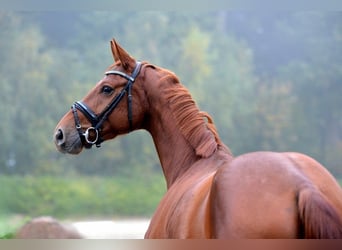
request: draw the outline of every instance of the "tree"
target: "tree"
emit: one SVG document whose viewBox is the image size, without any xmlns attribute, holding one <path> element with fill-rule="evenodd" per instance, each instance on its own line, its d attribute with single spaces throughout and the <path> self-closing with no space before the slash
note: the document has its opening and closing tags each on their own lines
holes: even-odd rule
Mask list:
<svg viewBox="0 0 342 250">
<path fill-rule="evenodd" d="M 342 101 L 340 97 L 342 93 L 342 85 L 340 84 L 342 77 L 342 63 L 340 55 L 342 52 L 340 45 L 342 33 L 341 26 L 342 15 L 334 13 L 328 15 L 325 13 L 311 13 L 304 15 L 297 15 L 295 19 L 298 31 L 303 31 L 300 37 L 305 48 L 302 52 L 307 56 L 299 60 L 294 60 L 287 65 L 282 67 L 279 74 L 279 78 L 286 79 L 291 82 L 293 89 L 293 94 L 296 99 L 292 116 L 293 126 L 297 130 L 296 135 L 297 140 L 292 145 L 299 150 L 307 153 L 313 156 L 326 165 L 336 173 L 341 173 L 341 168 L 340 163 L 342 159 L 340 153 L 342 141 L 342 121 L 341 123 L 342 112 L 340 108 L 342 105 Z"/>
<path fill-rule="evenodd" d="M 1 57 L 4 63 L 0 69 L 0 75 L 3 82 L 3 90 L 0 95 L 3 103 L 1 106 L 1 113 L 5 115 L 0 130 L 2 141 L 1 154 L 0 158 L 1 164 L 1 172 L 11 172 L 14 168 L 17 173 L 24 173 L 30 171 L 37 165 L 37 159 L 43 158 L 46 152 L 46 148 L 51 148 L 45 136 L 49 134 L 48 128 L 52 123 L 51 114 L 46 113 L 50 102 L 54 102 L 54 94 L 53 89 L 48 87 L 48 68 L 53 65 L 53 60 L 50 55 L 45 49 L 43 45 L 43 38 L 37 29 L 31 26 L 27 26 L 21 22 L 20 18 L 11 14 L 0 13 L 1 23 L 0 36 L 7 39 L 1 39 L 0 47 Z"/>
<path fill-rule="evenodd" d="M 140 171 L 146 173 L 154 171 L 159 163 L 150 136 L 139 131 L 127 137 L 120 137 L 114 141 L 105 143 L 100 150 L 86 150 L 80 157 L 61 155 L 55 150 L 52 140 L 52 133 L 57 122 L 74 101 L 81 99 L 101 78 L 107 66 L 113 63 L 108 42 L 113 36 L 133 55 L 139 60 L 146 60 L 173 71 L 178 75 L 181 81 L 190 91 L 202 110 L 208 111 L 213 117 L 221 137 L 235 154 L 258 150 L 296 150 L 312 155 L 324 163 L 332 164 L 338 173 L 342 143 L 340 100 L 341 60 L 339 56 L 341 35 L 341 13 L 284 12 L 267 15 L 256 13 L 219 11 L 221 12 L 131 12 L 34 13 L 0 13 L 0 56 L 4 62 L 0 67 L 0 75 L 2 89 L 0 110 L 3 119 L 0 125 L 0 173 L 20 173 L 57 174 L 72 173 L 110 175 L 117 175 Z M 62 15 L 63 21 L 57 22 Z"/>
</svg>

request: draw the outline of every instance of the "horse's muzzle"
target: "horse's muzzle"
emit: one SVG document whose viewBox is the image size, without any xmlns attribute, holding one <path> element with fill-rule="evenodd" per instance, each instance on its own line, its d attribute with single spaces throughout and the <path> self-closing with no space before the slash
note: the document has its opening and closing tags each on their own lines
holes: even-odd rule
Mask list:
<svg viewBox="0 0 342 250">
<path fill-rule="evenodd" d="M 83 147 L 77 132 L 75 133 L 67 133 L 61 128 L 57 128 L 54 135 L 54 140 L 57 150 L 63 153 L 76 154 L 80 153 L 81 152 Z"/>
</svg>

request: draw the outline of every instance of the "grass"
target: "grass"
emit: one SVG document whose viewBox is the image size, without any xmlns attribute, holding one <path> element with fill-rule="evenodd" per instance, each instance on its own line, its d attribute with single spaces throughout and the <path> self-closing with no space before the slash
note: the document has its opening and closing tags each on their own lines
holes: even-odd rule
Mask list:
<svg viewBox="0 0 342 250">
<path fill-rule="evenodd" d="M 153 213 L 163 195 L 166 189 L 164 180 L 162 176 L 153 176 L 127 177 L 123 178 L 115 177 L 85 177 L 81 176 L 75 177 L 55 177 L 47 176 L 43 177 L 23 176 L 0 176 L 0 182 L 3 186 L 0 190 L 0 239 L 6 239 L 13 238 L 15 231 L 30 218 L 42 216 L 51 216 L 60 220 L 94 218 L 142 217 L 150 217 Z"/>
<path fill-rule="evenodd" d="M 165 180 L 158 176 L 153 176 L 146 178 L 124 178 L 110 177 L 106 178 L 96 177 L 75 177 L 71 178 L 55 177 L 40 177 L 38 178 L 30 176 L 24 177 L 18 177 L 0 176 L 0 182 L 4 188 L 0 189 L 0 213 L 22 214 L 34 217 L 44 215 L 49 215 L 64 218 L 74 217 L 97 216 L 150 216 L 159 202 L 165 191 Z"/>
<path fill-rule="evenodd" d="M 131 178 L 107 177 L 87 177 L 81 176 L 64 178 L 47 176 L 43 177 L 23 176 L 6 176 L 0 175 L 0 182 L 2 187 L 0 191 L 0 239 L 6 239 L 14 237 L 14 232 L 30 218 L 48 215 L 63 220 L 71 218 L 77 219 L 92 218 L 142 217 L 150 217 L 153 213 L 166 190 L 165 182 L 162 176 L 143 176 Z"/>
<path fill-rule="evenodd" d="M 17 215 L 13 215 L 3 214 L 1 215 L 0 216 L 0 239 L 10 239 L 14 238 L 15 234 L 16 231 L 30 219 L 27 217 Z"/>
</svg>

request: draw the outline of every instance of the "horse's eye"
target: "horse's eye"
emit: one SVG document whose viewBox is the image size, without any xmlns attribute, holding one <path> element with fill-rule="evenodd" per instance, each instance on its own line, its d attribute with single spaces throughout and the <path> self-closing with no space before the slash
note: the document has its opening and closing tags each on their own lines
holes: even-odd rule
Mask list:
<svg viewBox="0 0 342 250">
<path fill-rule="evenodd" d="M 111 95 L 114 91 L 114 89 L 112 87 L 108 86 L 103 86 L 102 90 L 102 94 L 103 93 L 107 95 Z"/>
</svg>

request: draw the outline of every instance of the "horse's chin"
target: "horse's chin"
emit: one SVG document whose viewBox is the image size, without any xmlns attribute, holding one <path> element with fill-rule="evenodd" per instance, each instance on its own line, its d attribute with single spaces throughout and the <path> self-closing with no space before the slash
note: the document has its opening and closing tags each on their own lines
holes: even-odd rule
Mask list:
<svg viewBox="0 0 342 250">
<path fill-rule="evenodd" d="M 77 155 L 81 153 L 83 149 L 83 146 L 79 146 L 81 147 L 74 147 L 71 149 L 67 151 L 66 152 L 66 153 L 74 155 Z"/>
<path fill-rule="evenodd" d="M 62 153 L 66 154 L 77 155 L 81 153 L 83 149 L 83 146 L 79 147 L 67 147 L 65 148 L 57 147 L 57 150 Z"/>
<path fill-rule="evenodd" d="M 69 154 L 76 155 L 81 153 L 84 147 L 80 139 L 78 138 L 75 139 L 71 141 L 67 141 L 61 145 L 56 144 L 56 147 L 58 151 L 65 154 Z"/>
</svg>

